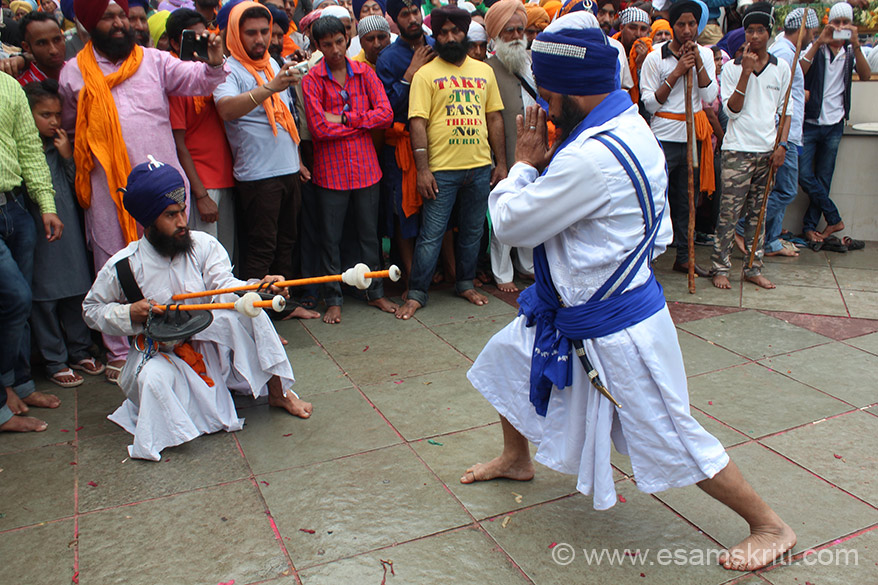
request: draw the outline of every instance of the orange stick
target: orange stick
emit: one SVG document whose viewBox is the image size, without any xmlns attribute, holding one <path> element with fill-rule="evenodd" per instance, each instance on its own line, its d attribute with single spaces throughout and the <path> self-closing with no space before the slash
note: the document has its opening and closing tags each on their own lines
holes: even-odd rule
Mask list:
<svg viewBox="0 0 878 585">
<path fill-rule="evenodd" d="M 235 303 L 229 302 L 225 303 L 185 304 L 179 305 L 175 304 L 165 305 L 154 305 L 154 307 L 167 311 L 181 310 L 184 311 L 209 310 L 222 309 L 236 309 Z M 260 300 L 253 303 L 254 307 L 271 309 L 273 301 L 269 300 Z"/>
<path fill-rule="evenodd" d="M 262 283 L 255 283 L 257 284 L 245 285 L 235 287 L 198 292 L 177 294 L 172 296 L 172 300 L 179 301 L 194 298 L 252 290 L 256 290 L 261 287 L 266 286 Z M 272 286 L 282 288 L 342 281 L 342 274 L 330 275 L 275 282 Z M 366 278 L 390 278 L 390 270 L 383 270 L 364 273 Z M 254 306 L 261 306 L 257 304 Z"/>
</svg>

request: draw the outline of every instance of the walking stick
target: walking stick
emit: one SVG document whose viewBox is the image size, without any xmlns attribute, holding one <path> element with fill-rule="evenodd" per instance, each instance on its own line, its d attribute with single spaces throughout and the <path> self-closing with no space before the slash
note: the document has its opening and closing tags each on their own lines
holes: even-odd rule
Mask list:
<svg viewBox="0 0 878 585">
<path fill-rule="evenodd" d="M 688 187 L 688 225 L 687 229 L 688 251 L 688 292 L 692 294 L 696 293 L 695 284 L 695 246 L 694 242 L 695 220 L 695 212 L 694 163 L 693 150 L 695 146 L 694 133 L 694 114 L 692 106 L 692 82 L 690 69 L 684 77 L 685 97 L 685 108 L 687 139 L 687 165 Z"/>
<path fill-rule="evenodd" d="M 780 120 L 780 125 L 778 128 L 772 154 L 776 151 L 781 139 L 784 121 L 787 111 L 796 69 L 799 61 L 805 27 L 809 8 L 805 8 L 803 14 L 802 23 L 800 24 L 796 46 L 796 51 L 789 85 L 786 92 Z M 761 205 L 753 241 L 750 250 L 748 268 L 752 268 L 754 261 L 759 238 L 763 227 L 769 196 L 772 189 L 775 171 L 771 165 L 769 172 Z"/>
</svg>

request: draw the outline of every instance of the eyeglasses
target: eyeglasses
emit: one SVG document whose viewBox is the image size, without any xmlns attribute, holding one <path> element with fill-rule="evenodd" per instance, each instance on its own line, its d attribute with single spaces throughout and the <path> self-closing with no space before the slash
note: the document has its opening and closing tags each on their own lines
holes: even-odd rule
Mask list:
<svg viewBox="0 0 878 585">
<path fill-rule="evenodd" d="M 344 103 L 343 111 L 348 112 L 346 111 L 351 111 L 351 107 L 349 103 L 350 95 L 346 90 L 343 89 L 339 91 L 340 97 L 344 100 L 345 104 Z"/>
</svg>

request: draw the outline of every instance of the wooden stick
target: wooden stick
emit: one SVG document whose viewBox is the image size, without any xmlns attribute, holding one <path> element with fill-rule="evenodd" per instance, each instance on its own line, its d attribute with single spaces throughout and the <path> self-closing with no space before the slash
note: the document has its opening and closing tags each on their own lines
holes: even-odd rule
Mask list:
<svg viewBox="0 0 878 585">
<path fill-rule="evenodd" d="M 695 204 L 694 171 L 694 161 L 693 150 L 695 145 L 694 128 L 694 114 L 692 106 L 692 83 L 690 70 L 684 75 L 685 93 L 685 108 L 687 139 L 687 165 L 688 187 L 688 225 L 687 229 L 688 241 L 688 292 L 693 295 L 696 291 L 695 286 L 695 249 L 694 238 L 696 209 Z"/>
<path fill-rule="evenodd" d="M 772 154 L 776 151 L 780 143 L 785 119 L 791 94 L 791 91 L 796 70 L 798 66 L 802 45 L 803 37 L 809 8 L 805 7 L 803 14 L 802 22 L 800 25 L 796 46 L 796 51 L 789 85 L 786 91 L 783 108 Z M 772 189 L 775 172 L 774 168 L 770 167 L 768 176 L 761 205 L 753 241 L 750 250 L 748 268 L 752 268 L 755 258 L 758 242 L 764 223 L 768 200 Z"/>
<path fill-rule="evenodd" d="M 176 294 L 172 296 L 172 300 L 179 301 L 194 298 L 246 291 L 256 290 L 262 288 L 268 288 L 262 283 L 254 283 L 256 284 L 197 292 Z M 333 282 L 343 282 L 344 274 L 305 278 L 292 280 L 280 281 L 271 285 L 280 288 L 292 287 Z M 365 272 L 364 276 L 366 279 L 379 278 L 390 278 L 395 281 L 399 279 L 399 269 L 393 265 L 390 269 L 379 271 Z"/>
</svg>

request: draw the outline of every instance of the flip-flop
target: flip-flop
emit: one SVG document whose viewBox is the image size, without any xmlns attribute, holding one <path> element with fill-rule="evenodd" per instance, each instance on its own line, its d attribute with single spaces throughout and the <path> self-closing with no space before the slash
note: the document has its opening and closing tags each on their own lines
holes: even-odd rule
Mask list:
<svg viewBox="0 0 878 585">
<path fill-rule="evenodd" d="M 50 375 L 50 380 L 57 385 L 64 388 L 71 388 L 79 386 L 84 383 L 84 379 L 76 374 L 70 367 Z M 78 380 L 68 381 L 61 380 L 62 377 L 74 377 L 78 377 Z"/>
<path fill-rule="evenodd" d="M 107 364 L 105 368 L 105 373 L 106 381 L 109 383 L 118 385 L 118 380 L 122 370 L 124 366 L 115 366 Z M 111 378 L 111 374 L 115 374 L 115 377 Z"/>
<path fill-rule="evenodd" d="M 848 236 L 845 236 L 842 241 L 848 250 L 860 250 L 865 248 L 865 242 L 860 240 L 856 240 Z"/>
<path fill-rule="evenodd" d="M 818 252 L 822 250 L 824 246 L 824 242 L 820 241 L 812 240 L 807 242 L 807 244 L 810 249 L 815 252 Z"/>
<path fill-rule="evenodd" d="M 840 239 L 834 236 L 831 236 L 824 239 L 822 249 L 826 251 L 841 253 L 846 253 L 848 250 L 847 246 L 844 245 Z"/>
<path fill-rule="evenodd" d="M 94 357 L 90 357 L 73 364 L 67 364 L 74 370 L 81 371 L 89 375 L 101 375 L 106 369 L 105 365 L 99 362 Z M 82 364 L 87 364 L 87 367 Z"/>
</svg>

